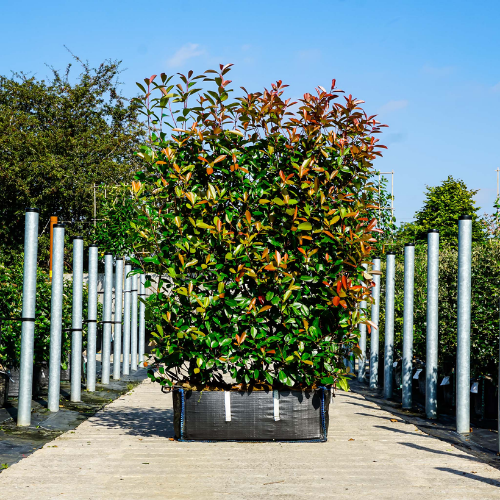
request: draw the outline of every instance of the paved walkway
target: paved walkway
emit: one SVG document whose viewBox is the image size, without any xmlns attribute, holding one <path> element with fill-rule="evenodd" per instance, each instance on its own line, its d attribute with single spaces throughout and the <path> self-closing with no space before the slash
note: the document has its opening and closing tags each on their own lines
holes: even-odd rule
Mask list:
<svg viewBox="0 0 500 500">
<path fill-rule="evenodd" d="M 445 443 L 416 430 L 414 426 L 398 420 L 357 394 L 339 393 L 331 408 L 330 434 L 327 443 L 181 443 L 168 439 L 172 434 L 171 396 L 160 393 L 159 386 L 146 381 L 128 394 L 121 397 L 72 431 L 66 433 L 0 474 L 0 499 L 42 500 L 66 498 L 74 500 L 197 499 L 309 499 L 328 498 L 357 500 L 367 498 L 373 500 L 500 499 L 500 471 Z"/>
</svg>

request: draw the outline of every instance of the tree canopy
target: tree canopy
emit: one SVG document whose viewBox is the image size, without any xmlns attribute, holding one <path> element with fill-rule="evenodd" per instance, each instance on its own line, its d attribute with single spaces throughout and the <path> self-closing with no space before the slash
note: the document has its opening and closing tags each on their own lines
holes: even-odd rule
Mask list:
<svg viewBox="0 0 500 500">
<path fill-rule="evenodd" d="M 75 57 L 82 70 L 76 78 L 70 76 L 71 63 L 63 73 L 52 68 L 52 77 L 46 81 L 22 74 L 14 74 L 10 78 L 0 75 L 0 180 L 2 187 L 0 191 L 0 254 L 4 259 L 21 248 L 23 240 L 23 219 L 25 207 L 39 207 L 41 231 L 52 215 L 58 216 L 60 221 L 69 222 L 68 235 L 81 234 L 91 238 L 94 198 L 94 184 L 110 186 L 123 182 L 129 182 L 138 167 L 133 153 L 137 148 L 144 131 L 136 106 L 120 95 L 118 78 L 120 62 L 107 60 L 95 69 Z M 41 259 L 47 258 L 48 230 L 40 241 Z"/>
<path fill-rule="evenodd" d="M 415 222 L 403 225 L 398 238 L 413 241 L 427 240 L 427 234 L 430 229 L 439 229 L 441 241 L 458 241 L 458 218 L 462 215 L 472 215 L 473 241 L 483 241 L 486 236 L 484 224 L 478 213 L 480 207 L 476 206 L 474 197 L 478 190 L 468 189 L 463 180 L 453 178 L 451 175 L 438 186 L 426 186 L 425 200 L 423 208 L 415 213 Z"/>
</svg>

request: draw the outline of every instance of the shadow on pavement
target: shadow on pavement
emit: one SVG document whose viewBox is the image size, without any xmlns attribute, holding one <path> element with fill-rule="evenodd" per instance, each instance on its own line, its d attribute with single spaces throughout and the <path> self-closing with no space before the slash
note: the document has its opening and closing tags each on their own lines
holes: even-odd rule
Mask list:
<svg viewBox="0 0 500 500">
<path fill-rule="evenodd" d="M 158 437 L 169 438 L 174 436 L 173 421 L 173 409 L 127 408 L 110 408 L 101 412 L 92 419 L 93 426 L 120 429 L 129 435 L 143 437 Z"/>
<path fill-rule="evenodd" d="M 474 479 L 474 480 L 499 487 L 500 487 L 500 482 L 493 479 L 482 476 L 477 475 L 472 473 L 444 467 L 436 467 L 436 470 L 438 470 L 451 473 L 461 477 L 466 477 L 469 479 Z"/>
<path fill-rule="evenodd" d="M 472 456 L 468 454 L 460 455 L 443 451 L 433 449 L 412 443 L 406 442 L 399 442 L 398 444 L 422 451 L 428 452 L 436 454 L 447 455 L 454 457 L 461 458 L 466 458 L 471 461 L 478 463 L 484 462 L 479 458 Z"/>
</svg>

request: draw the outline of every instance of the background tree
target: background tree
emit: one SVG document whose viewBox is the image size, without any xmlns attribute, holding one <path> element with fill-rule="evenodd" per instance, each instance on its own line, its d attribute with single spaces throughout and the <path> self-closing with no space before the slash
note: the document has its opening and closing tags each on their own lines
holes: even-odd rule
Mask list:
<svg viewBox="0 0 500 500">
<path fill-rule="evenodd" d="M 441 241 L 458 241 L 458 216 L 463 215 L 472 215 L 473 241 L 484 241 L 486 237 L 485 224 L 478 214 L 480 207 L 476 206 L 476 202 L 473 198 L 479 190 L 469 190 L 463 181 L 449 176 L 441 185 L 434 187 L 427 186 L 426 198 L 422 209 L 415 214 L 415 221 L 402 226 L 398 235 L 399 241 L 426 241 L 429 229 L 439 229 Z"/>
<path fill-rule="evenodd" d="M 19 252 L 23 241 L 23 219 L 25 206 L 35 206 L 40 209 L 41 227 L 45 226 L 51 215 L 57 215 L 61 221 L 69 221 L 68 236 L 79 234 L 90 237 L 92 230 L 94 184 L 110 186 L 130 180 L 138 168 L 133 152 L 138 146 L 144 133 L 142 123 L 139 118 L 136 104 L 131 103 L 119 94 L 119 61 L 107 61 L 94 68 L 74 57 L 83 69 L 75 80 L 70 79 L 71 63 L 63 73 L 53 69 L 52 79 L 42 80 L 16 73 L 12 78 L 0 77 L 0 203 L 0 258 L 10 260 L 13 253 Z M 46 261 L 48 256 L 48 230 L 40 240 L 41 261 Z"/>
</svg>

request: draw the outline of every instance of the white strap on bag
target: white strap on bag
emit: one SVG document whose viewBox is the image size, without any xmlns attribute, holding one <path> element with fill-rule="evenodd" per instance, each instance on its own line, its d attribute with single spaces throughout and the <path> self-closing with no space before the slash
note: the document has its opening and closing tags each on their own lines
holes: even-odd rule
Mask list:
<svg viewBox="0 0 500 500">
<path fill-rule="evenodd" d="M 230 391 L 224 391 L 225 397 L 225 421 L 227 422 L 231 421 L 231 408 Z"/>
<path fill-rule="evenodd" d="M 277 390 L 273 390 L 274 411 L 274 419 L 275 421 L 279 421 L 280 420 L 279 401 L 279 391 Z"/>
</svg>

